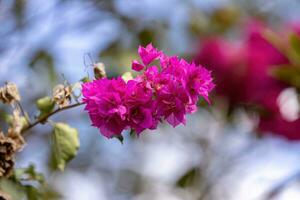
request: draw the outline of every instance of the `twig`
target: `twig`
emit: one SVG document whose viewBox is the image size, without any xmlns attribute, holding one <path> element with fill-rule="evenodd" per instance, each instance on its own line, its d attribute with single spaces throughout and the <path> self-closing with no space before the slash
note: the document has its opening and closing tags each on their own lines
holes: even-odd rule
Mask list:
<svg viewBox="0 0 300 200">
<path fill-rule="evenodd" d="M 290 176 L 286 178 L 270 190 L 267 194 L 265 199 L 267 200 L 271 200 L 273 199 L 277 196 L 291 183 L 300 179 L 300 171 L 296 171 L 295 173 Z"/>
<path fill-rule="evenodd" d="M 39 124 L 44 122 L 47 121 L 48 118 L 55 114 L 60 112 L 64 110 L 70 109 L 84 104 L 83 102 L 78 102 L 80 103 L 71 104 L 71 105 L 60 108 L 59 108 L 48 114 L 38 119 L 34 122 L 30 124 L 22 129 L 21 134 L 23 134 L 27 131 Z"/>
<path fill-rule="evenodd" d="M 28 124 L 30 125 L 31 123 L 28 115 L 23 108 L 20 102 L 21 101 L 16 101 L 17 103 L 18 108 L 20 109 L 21 113 L 25 118 Z"/>
</svg>

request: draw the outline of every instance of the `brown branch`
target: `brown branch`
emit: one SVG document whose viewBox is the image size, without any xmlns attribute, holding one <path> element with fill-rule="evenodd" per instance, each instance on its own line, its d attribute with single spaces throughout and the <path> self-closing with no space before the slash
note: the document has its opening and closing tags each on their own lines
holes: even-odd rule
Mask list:
<svg viewBox="0 0 300 200">
<path fill-rule="evenodd" d="M 48 118 L 55 114 L 60 112 L 64 110 L 70 109 L 84 104 L 83 102 L 79 102 L 79 103 L 72 104 L 61 108 L 59 108 L 48 114 L 38 119 L 34 122 L 30 124 L 22 129 L 21 134 L 23 134 L 29 130 L 37 125 L 46 121 L 47 121 Z"/>
</svg>

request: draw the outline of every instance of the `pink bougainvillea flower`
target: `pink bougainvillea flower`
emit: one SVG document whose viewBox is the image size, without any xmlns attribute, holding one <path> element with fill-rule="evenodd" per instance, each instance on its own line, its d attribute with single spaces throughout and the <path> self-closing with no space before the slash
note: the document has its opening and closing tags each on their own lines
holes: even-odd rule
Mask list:
<svg viewBox="0 0 300 200">
<path fill-rule="evenodd" d="M 155 48 L 151 45 L 153 44 L 149 44 L 145 47 L 147 48 L 141 46 L 138 48 L 138 52 L 141 58 L 142 62 L 146 65 L 150 64 L 152 61 L 156 59 L 160 56 L 161 52 L 160 52 Z"/>
<path fill-rule="evenodd" d="M 197 109 L 197 102 L 200 96 L 209 101 L 208 96 L 214 85 L 209 71 L 205 70 L 202 66 L 198 66 L 193 63 L 191 64 L 186 61 L 175 56 L 168 56 L 157 50 L 150 44 L 145 48 L 139 46 L 139 52 L 141 59 L 146 66 L 141 64 L 135 60 L 132 63 L 132 70 L 141 71 L 141 73 L 127 83 L 120 78 L 95 80 L 89 83 L 84 83 L 82 88 L 83 100 L 86 105 L 85 109 L 89 113 L 93 126 L 97 127 L 103 135 L 109 138 L 120 135 L 124 129 L 133 129 L 138 135 L 143 131 L 147 129 L 153 130 L 157 127 L 158 123 L 165 120 L 174 127 L 180 124 L 186 124 L 186 114 L 195 112 Z M 161 66 L 148 66 L 155 59 L 160 59 Z"/>
<path fill-rule="evenodd" d="M 189 102 L 189 97 L 187 91 L 179 84 L 175 81 L 170 81 L 170 82 L 162 87 L 158 90 L 157 100 L 158 114 L 166 119 L 168 123 L 172 125 L 174 127 L 181 123 L 185 124 L 186 119 L 185 121 L 186 108 Z"/>
<path fill-rule="evenodd" d="M 215 86 L 215 84 L 213 83 L 210 71 L 201 66 L 197 66 L 193 63 L 189 66 L 188 70 L 187 81 L 187 87 L 191 98 L 194 103 L 198 100 L 199 95 L 203 97 L 206 101 L 210 103 L 209 98 L 209 93 Z"/>
<path fill-rule="evenodd" d="M 139 135 L 143 130 L 147 129 L 151 129 L 156 128 L 157 123 L 155 117 L 155 104 L 153 99 L 152 98 L 152 90 L 147 87 L 146 86 L 145 82 L 140 82 L 133 80 L 132 80 L 128 82 L 127 90 L 125 99 L 126 105 L 128 109 L 128 122 L 132 129 L 133 128 Z"/>
</svg>

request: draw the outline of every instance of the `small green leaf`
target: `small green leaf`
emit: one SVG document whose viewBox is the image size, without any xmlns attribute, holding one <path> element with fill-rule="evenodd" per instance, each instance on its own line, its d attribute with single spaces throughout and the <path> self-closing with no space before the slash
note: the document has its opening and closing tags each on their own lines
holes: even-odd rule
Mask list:
<svg viewBox="0 0 300 200">
<path fill-rule="evenodd" d="M 133 129 L 131 129 L 129 134 L 130 134 L 131 137 L 134 138 L 138 135 L 137 134 L 135 130 Z"/>
<path fill-rule="evenodd" d="M 83 83 L 89 82 L 90 82 L 90 81 L 89 77 L 86 76 L 79 81 Z"/>
<path fill-rule="evenodd" d="M 36 104 L 39 110 L 44 113 L 47 113 L 51 112 L 54 108 L 55 107 L 55 103 L 51 97 L 47 96 L 42 98 L 41 98 L 37 100 Z"/>
<path fill-rule="evenodd" d="M 26 193 L 25 189 L 21 184 L 8 179 L 2 178 L 0 180 L 0 190 L 10 195 L 11 199 L 14 200 L 26 199 Z"/>
<path fill-rule="evenodd" d="M 52 139 L 53 156 L 54 162 L 54 167 L 62 171 L 64 170 L 66 163 L 68 163 L 72 158 L 76 156 L 80 145 L 79 141 L 78 132 L 75 128 L 73 128 L 66 124 L 62 123 L 55 123 L 54 126 L 54 131 Z"/>
<path fill-rule="evenodd" d="M 147 45 L 152 42 L 155 41 L 155 32 L 151 29 L 146 29 L 142 30 L 142 31 L 138 33 L 138 37 L 140 41 L 140 44 L 144 46 Z"/>
<path fill-rule="evenodd" d="M 185 187 L 189 186 L 193 184 L 198 173 L 197 174 L 198 170 L 195 168 L 193 168 L 191 169 L 185 173 L 182 177 L 177 180 L 176 185 L 176 186 L 184 188 Z"/>
<path fill-rule="evenodd" d="M 3 116 L 4 120 L 11 126 L 13 125 L 13 121 L 14 121 L 13 115 L 10 115 L 5 113 Z M 20 120 L 22 121 L 20 121 L 22 125 L 22 127 L 26 127 L 28 124 L 28 122 L 25 117 L 20 117 Z"/>
<path fill-rule="evenodd" d="M 289 40 L 290 38 L 290 43 L 292 48 L 297 56 L 299 56 L 300 59 L 300 38 L 297 34 L 293 33 L 291 34 Z"/>
<path fill-rule="evenodd" d="M 120 144 L 123 144 L 124 138 L 122 135 L 117 135 L 113 137 L 117 139 L 122 143 Z"/>
<path fill-rule="evenodd" d="M 300 71 L 298 67 L 292 66 L 291 66 L 282 65 L 275 68 L 274 68 L 270 71 L 271 75 L 272 76 L 279 80 L 280 80 L 286 83 L 299 89 L 300 89 Z"/>
<path fill-rule="evenodd" d="M 17 182 L 22 181 L 20 180 L 25 179 L 29 181 L 37 181 L 42 184 L 46 183 L 45 182 L 45 179 L 43 174 L 36 171 L 35 166 L 33 165 L 28 166 L 30 167 L 24 168 L 19 168 L 15 169 L 13 174 L 11 178 Z"/>
<path fill-rule="evenodd" d="M 54 110 L 55 106 L 55 103 L 51 97 L 47 96 L 42 98 L 41 98 L 36 101 L 37 108 L 40 110 L 40 113 L 38 117 L 40 119 L 47 115 Z M 42 123 L 44 123 L 43 121 Z"/>
<path fill-rule="evenodd" d="M 33 186 L 29 185 L 27 185 L 25 186 L 27 197 L 28 199 L 33 200 L 41 200 L 40 194 L 38 190 L 38 189 Z"/>
</svg>

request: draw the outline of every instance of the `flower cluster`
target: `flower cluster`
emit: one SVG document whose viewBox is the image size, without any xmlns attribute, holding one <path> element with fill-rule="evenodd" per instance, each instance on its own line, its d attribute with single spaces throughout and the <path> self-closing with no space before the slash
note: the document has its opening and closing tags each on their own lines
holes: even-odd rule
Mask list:
<svg viewBox="0 0 300 200">
<path fill-rule="evenodd" d="M 178 58 L 177 56 L 168 56 L 161 51 L 159 51 L 150 44 L 145 47 L 139 47 L 138 52 L 142 62 L 135 60 L 132 63 L 132 69 L 136 71 L 141 71 L 141 73 L 127 82 L 120 77 L 113 79 L 105 78 L 82 84 L 83 101 L 86 105 L 85 110 L 88 111 L 93 126 L 97 127 L 103 135 L 109 138 L 120 135 L 124 129 L 130 128 L 135 131 L 138 135 L 145 129 L 155 129 L 160 121 L 165 120 L 174 127 L 181 123 L 185 124 L 185 118 L 186 114 L 195 112 L 197 108 L 196 104 L 200 96 L 209 102 L 209 93 L 214 87 L 211 76 L 209 71 L 202 67 Z M 150 65 L 156 60 L 160 62 L 160 66 L 154 65 Z"/>
<path fill-rule="evenodd" d="M 257 21 L 252 21 L 246 24 L 246 28 L 244 36 L 245 40 L 237 40 L 229 41 L 219 37 L 212 38 L 208 38 L 202 42 L 202 47 L 195 59 L 197 63 L 201 63 L 205 65 L 214 72 L 217 86 L 216 93 L 221 96 L 227 99 L 231 107 L 245 105 L 255 106 L 259 108 L 260 120 L 258 126 L 258 130 L 264 133 L 273 133 L 287 138 L 293 140 L 300 139 L 299 129 L 300 127 L 300 118 L 294 121 L 288 121 L 281 115 L 278 103 L 278 98 L 282 91 L 291 86 L 275 78 L 271 74 L 272 70 L 280 68 L 289 68 L 291 63 L 285 54 L 277 49 L 266 37 L 266 31 L 271 29 L 261 22 Z M 300 26 L 286 28 L 290 31 L 300 36 Z M 283 42 L 288 41 L 286 37 L 281 37 Z"/>
</svg>

